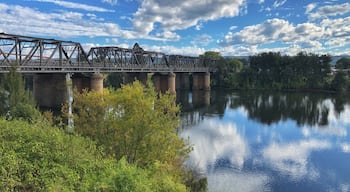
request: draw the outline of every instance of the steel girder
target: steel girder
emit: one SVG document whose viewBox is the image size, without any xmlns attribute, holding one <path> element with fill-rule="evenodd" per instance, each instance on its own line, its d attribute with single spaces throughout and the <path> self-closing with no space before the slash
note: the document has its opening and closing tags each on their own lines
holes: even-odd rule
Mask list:
<svg viewBox="0 0 350 192">
<path fill-rule="evenodd" d="M 39 38 L 19 35 L 0 33 L 0 73 L 8 72 L 12 66 L 16 66 L 18 71 L 23 73 L 28 72 L 28 73 L 77 72 L 207 72 L 210 68 L 205 64 L 209 61 L 205 61 L 199 57 L 193 57 L 178 55 L 165 55 L 164 53 L 147 51 L 144 50 L 136 43 L 132 49 L 109 46 L 110 47 L 92 47 L 88 53 L 86 53 L 80 43 L 69 41 L 63 41 L 52 39 Z"/>
</svg>

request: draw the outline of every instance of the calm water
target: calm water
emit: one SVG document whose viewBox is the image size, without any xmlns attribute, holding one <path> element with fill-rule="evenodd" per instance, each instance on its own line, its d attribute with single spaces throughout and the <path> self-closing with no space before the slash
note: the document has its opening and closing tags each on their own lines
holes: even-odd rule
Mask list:
<svg viewBox="0 0 350 192">
<path fill-rule="evenodd" d="M 208 177 L 208 187 L 210 192 L 217 191 L 223 192 L 236 191 L 252 192 L 267 191 L 327 191 L 331 192 L 350 191 L 350 95 L 340 96 L 331 94 L 311 93 L 293 93 L 283 92 L 279 93 L 257 92 L 223 92 L 211 91 L 211 93 L 206 92 L 192 93 L 182 93 L 177 96 L 182 105 L 182 128 L 179 135 L 188 139 L 193 146 L 193 151 L 190 156 L 189 165 Z"/>
</svg>

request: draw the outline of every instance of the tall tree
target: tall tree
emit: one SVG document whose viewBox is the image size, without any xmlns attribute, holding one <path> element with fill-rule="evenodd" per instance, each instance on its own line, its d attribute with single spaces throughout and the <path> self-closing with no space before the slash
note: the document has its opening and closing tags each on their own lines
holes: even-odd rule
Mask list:
<svg viewBox="0 0 350 192">
<path fill-rule="evenodd" d="M 16 66 L 14 65 L 11 69 L 9 73 L 4 74 L 0 86 L 0 96 L 1 100 L 0 111 L 1 116 L 7 115 L 8 119 L 18 118 L 27 120 L 32 122 L 40 116 L 40 112 L 36 109 L 35 102 L 31 94 L 28 90 L 25 90 L 24 81 L 22 75 L 16 71 Z"/>
<path fill-rule="evenodd" d="M 168 94 L 157 94 L 154 90 L 153 86 L 149 83 L 148 87 L 143 86 L 139 81 L 135 81 L 132 85 L 123 85 L 121 89 L 115 90 L 111 89 L 103 91 L 105 93 L 90 92 L 76 93 L 74 99 L 73 108 L 75 129 L 77 133 L 87 136 L 97 141 L 97 143 L 105 148 L 107 153 L 112 155 L 119 160 L 124 156 L 129 163 L 135 163 L 143 167 L 153 164 L 158 162 L 165 167 L 174 175 L 180 178 L 182 164 L 189 151 L 189 147 L 185 143 L 176 133 L 179 121 L 179 107 L 175 102 L 175 96 Z"/>
</svg>

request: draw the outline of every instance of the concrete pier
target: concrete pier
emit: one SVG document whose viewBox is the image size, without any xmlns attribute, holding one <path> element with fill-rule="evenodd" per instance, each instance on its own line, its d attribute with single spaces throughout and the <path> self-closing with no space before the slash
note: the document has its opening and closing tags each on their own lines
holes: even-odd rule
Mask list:
<svg viewBox="0 0 350 192">
<path fill-rule="evenodd" d="M 104 78 L 103 74 L 98 73 L 94 73 L 90 78 L 90 90 L 93 91 L 99 92 L 103 92 L 103 80 Z"/>
<path fill-rule="evenodd" d="M 166 91 L 170 91 L 170 93 L 176 93 L 176 77 L 175 73 L 169 72 L 171 73 L 157 73 L 153 74 L 152 78 L 155 89 L 158 92 L 165 93 Z"/>
<path fill-rule="evenodd" d="M 192 90 L 210 90 L 210 73 L 206 72 L 208 73 L 193 73 L 193 81 Z"/>
<path fill-rule="evenodd" d="M 79 73 L 76 73 L 72 75 L 71 80 L 72 78 L 73 89 L 79 92 L 80 93 L 82 93 L 83 90 L 88 90 L 86 91 L 90 90 L 90 78 Z"/>
<path fill-rule="evenodd" d="M 63 103 L 67 101 L 67 91 L 66 78 L 66 74 L 59 74 L 51 73 L 49 74 L 34 74 L 33 79 L 33 95 L 36 101 L 38 106 L 42 107 L 55 108 L 60 108 Z"/>
</svg>

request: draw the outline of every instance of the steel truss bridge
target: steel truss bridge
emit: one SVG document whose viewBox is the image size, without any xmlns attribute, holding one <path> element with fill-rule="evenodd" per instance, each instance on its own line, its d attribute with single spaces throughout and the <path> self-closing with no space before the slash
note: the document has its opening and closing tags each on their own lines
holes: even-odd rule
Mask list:
<svg viewBox="0 0 350 192">
<path fill-rule="evenodd" d="M 210 67 L 216 62 L 213 60 L 205 60 L 200 57 L 194 57 L 178 55 L 169 55 L 159 52 L 145 51 L 136 43 L 132 49 L 109 46 L 110 47 L 93 47 L 86 53 L 80 43 L 69 41 L 64 41 L 52 39 L 38 38 L 34 37 L 0 33 L 0 73 L 8 72 L 13 66 L 17 66 L 17 71 L 23 73 L 72 73 L 77 72 L 81 73 L 102 72 L 210 72 Z"/>
</svg>

